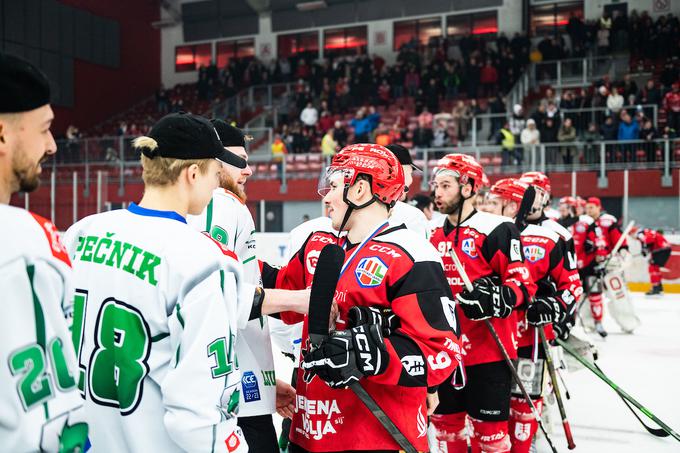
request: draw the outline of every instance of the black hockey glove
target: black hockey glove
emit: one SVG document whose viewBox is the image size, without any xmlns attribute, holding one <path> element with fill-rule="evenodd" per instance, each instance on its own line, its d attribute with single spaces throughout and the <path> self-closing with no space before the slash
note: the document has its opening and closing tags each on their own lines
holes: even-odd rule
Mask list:
<svg viewBox="0 0 680 453">
<path fill-rule="evenodd" d="M 565 309 L 563 305 L 559 304 L 559 311 L 555 312 L 555 317 L 553 321 L 553 329 L 557 337 L 564 341 L 568 339 L 570 330 L 572 329 L 575 324 L 575 320 L 576 304 L 572 305 Z"/>
<path fill-rule="evenodd" d="M 315 374 L 333 388 L 343 388 L 365 376 L 377 375 L 383 373 L 387 368 L 389 357 L 379 326 L 375 324 L 367 324 L 347 330 L 334 332 L 315 349 L 305 355 L 302 366 L 305 373 Z"/>
<path fill-rule="evenodd" d="M 526 312 L 527 322 L 534 327 L 541 326 L 551 323 L 555 320 L 560 309 L 561 308 L 560 303 L 556 298 L 548 296 L 543 296 L 541 297 L 536 297 L 532 303 L 528 307 Z"/>
<path fill-rule="evenodd" d="M 387 308 L 383 308 L 359 306 L 354 306 L 349 309 L 349 323 L 348 328 L 351 328 L 367 324 L 375 324 L 380 326 L 383 336 L 388 337 L 399 328 L 401 327 L 399 319 L 393 312 L 393 311 Z"/>
<path fill-rule="evenodd" d="M 506 318 L 511 314 L 516 302 L 516 296 L 510 287 L 500 284 L 500 279 L 497 277 L 483 277 L 473 282 L 473 290 L 470 292 L 465 290 L 455 296 L 466 317 L 472 320 L 484 320 L 492 317 L 501 318 Z"/>
</svg>

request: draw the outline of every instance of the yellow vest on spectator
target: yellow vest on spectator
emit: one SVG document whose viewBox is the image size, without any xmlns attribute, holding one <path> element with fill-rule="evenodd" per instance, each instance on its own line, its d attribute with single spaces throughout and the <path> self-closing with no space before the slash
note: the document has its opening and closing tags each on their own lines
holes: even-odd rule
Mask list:
<svg viewBox="0 0 680 453">
<path fill-rule="evenodd" d="M 515 138 L 513 134 L 507 129 L 503 128 L 499 130 L 503 137 L 501 144 L 503 148 L 509 149 L 513 149 L 515 145 Z"/>
</svg>

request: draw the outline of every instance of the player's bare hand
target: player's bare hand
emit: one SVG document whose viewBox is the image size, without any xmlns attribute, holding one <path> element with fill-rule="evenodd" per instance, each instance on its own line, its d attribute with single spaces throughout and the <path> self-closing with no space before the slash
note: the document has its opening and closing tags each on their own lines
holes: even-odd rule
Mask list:
<svg viewBox="0 0 680 453">
<path fill-rule="evenodd" d="M 276 379 L 276 410 L 279 415 L 284 418 L 292 418 L 295 408 L 295 403 L 296 391 L 291 385 L 279 379 Z"/>
<path fill-rule="evenodd" d="M 432 416 L 439 403 L 438 391 L 433 393 L 427 393 L 427 397 L 426 401 L 427 405 L 427 415 Z"/>
<path fill-rule="evenodd" d="M 329 320 L 329 331 L 333 331 L 336 330 L 336 320 L 338 319 L 339 315 L 339 307 L 337 303 L 338 302 L 333 301 L 331 308 Z"/>
</svg>

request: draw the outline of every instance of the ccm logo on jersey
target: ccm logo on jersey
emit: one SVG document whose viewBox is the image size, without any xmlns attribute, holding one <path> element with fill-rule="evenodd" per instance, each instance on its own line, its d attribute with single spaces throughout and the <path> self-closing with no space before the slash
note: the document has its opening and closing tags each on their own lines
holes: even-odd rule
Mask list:
<svg viewBox="0 0 680 453">
<path fill-rule="evenodd" d="M 467 238 L 462 241 L 461 246 L 461 250 L 472 259 L 476 259 L 478 256 L 474 240 L 473 238 Z"/>
<path fill-rule="evenodd" d="M 310 275 L 314 275 L 317 264 L 318 259 L 320 255 L 320 251 L 318 250 L 311 250 L 307 255 L 306 261 L 306 265 L 307 271 Z"/>
<path fill-rule="evenodd" d="M 545 257 L 545 248 L 535 245 L 529 245 L 523 247 L 525 258 L 530 262 L 534 263 L 541 260 Z"/>
<path fill-rule="evenodd" d="M 407 373 L 411 376 L 421 376 L 425 374 L 425 363 L 422 357 L 418 355 L 408 355 L 401 358 L 401 362 L 403 366 Z"/>
<path fill-rule="evenodd" d="M 356 279 L 360 286 L 365 288 L 378 286 L 382 281 L 389 268 L 379 257 L 366 257 L 359 262 L 355 270 Z"/>
<path fill-rule="evenodd" d="M 398 258 L 402 256 L 390 247 L 382 246 L 378 244 L 372 244 L 369 248 L 370 251 L 374 251 L 387 254 L 389 256 L 394 258 Z"/>
</svg>

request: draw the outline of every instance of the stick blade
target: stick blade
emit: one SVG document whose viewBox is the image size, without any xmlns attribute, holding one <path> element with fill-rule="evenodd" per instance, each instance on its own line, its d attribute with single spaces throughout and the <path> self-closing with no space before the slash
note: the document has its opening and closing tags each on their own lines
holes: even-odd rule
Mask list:
<svg viewBox="0 0 680 453">
<path fill-rule="evenodd" d="M 318 345 L 328 334 L 329 321 L 332 304 L 341 269 L 343 265 L 345 256 L 344 250 L 340 246 L 333 244 L 328 244 L 321 251 L 318 259 L 311 288 L 308 318 L 308 327 L 309 337 L 312 345 Z"/>
</svg>

